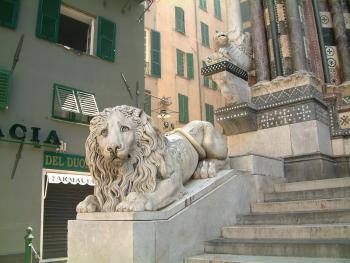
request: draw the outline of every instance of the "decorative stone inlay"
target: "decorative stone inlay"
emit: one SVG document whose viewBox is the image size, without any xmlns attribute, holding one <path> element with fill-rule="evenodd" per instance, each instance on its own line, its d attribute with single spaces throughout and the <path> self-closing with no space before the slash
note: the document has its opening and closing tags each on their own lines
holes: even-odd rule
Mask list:
<svg viewBox="0 0 350 263">
<path fill-rule="evenodd" d="M 293 103 L 301 101 L 308 99 L 313 98 L 323 103 L 323 96 L 321 92 L 314 87 L 309 85 L 305 85 L 298 87 L 292 88 L 260 96 L 252 97 L 252 103 L 259 109 L 266 109 L 271 107 L 280 106 L 286 104 Z"/>
<path fill-rule="evenodd" d="M 328 125 L 328 120 L 327 111 L 325 108 L 314 101 L 310 101 L 302 104 L 292 105 L 286 106 L 282 108 L 275 108 L 271 110 L 262 112 L 263 113 L 258 113 L 258 119 L 257 121 L 259 129 L 263 129 L 296 123 L 301 122 L 312 120 L 318 120 Z"/>
<path fill-rule="evenodd" d="M 250 103 L 243 103 L 234 105 L 230 105 L 220 108 L 216 112 L 216 117 L 219 124 L 224 128 L 225 134 L 230 135 L 234 134 L 286 125 L 313 120 L 317 120 L 329 126 L 330 120 L 327 109 L 327 105 L 323 100 L 323 95 L 316 87 L 309 85 L 304 85 L 299 87 L 296 87 L 260 96 L 253 97 Z"/>
<path fill-rule="evenodd" d="M 337 104 L 336 98 L 327 102 L 328 106 L 329 122 L 331 130 L 331 134 L 333 137 L 344 136 L 349 136 L 350 134 L 350 126 L 349 128 L 345 128 L 345 123 L 343 122 L 341 126 L 341 122 L 340 117 L 346 113 L 350 113 L 350 112 L 348 112 L 338 113 Z M 346 120 L 346 119 L 347 118 L 343 119 Z"/>
<path fill-rule="evenodd" d="M 342 112 L 344 113 L 339 113 L 339 124 L 341 129 L 346 129 L 350 128 L 350 112 Z"/>
<path fill-rule="evenodd" d="M 238 77 L 242 78 L 242 79 L 247 81 L 248 79 L 248 75 L 247 71 L 244 70 L 235 65 L 228 61 L 221 61 L 221 62 L 201 68 L 201 74 L 205 76 L 209 76 L 219 72 L 226 71 L 227 71 L 233 74 Z"/>
<path fill-rule="evenodd" d="M 270 81 L 262 81 L 258 83 L 251 87 L 253 97 L 260 96 L 273 93 L 292 88 L 308 85 L 312 86 L 318 90 L 322 93 L 322 88 L 323 82 L 317 78 L 311 73 L 303 71 L 299 71 L 291 75 L 284 77 L 278 77 Z"/>
<path fill-rule="evenodd" d="M 350 105 L 350 96 L 344 96 L 346 97 L 342 97 L 342 103 L 346 105 Z"/>
<path fill-rule="evenodd" d="M 241 103 L 243 104 L 232 106 L 228 106 L 221 108 L 216 111 L 217 122 L 222 126 L 226 135 L 230 135 L 242 133 L 257 130 L 257 112 L 255 108 L 251 105 L 247 103 Z"/>
</svg>

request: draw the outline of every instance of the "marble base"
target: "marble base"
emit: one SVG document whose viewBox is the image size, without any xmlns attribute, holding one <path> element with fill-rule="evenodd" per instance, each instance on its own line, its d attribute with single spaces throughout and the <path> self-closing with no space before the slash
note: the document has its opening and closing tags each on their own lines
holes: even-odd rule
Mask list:
<svg viewBox="0 0 350 263">
<path fill-rule="evenodd" d="M 112 213 L 96 213 L 78 214 L 77 220 L 68 221 L 68 263 L 94 263 L 98 262 L 109 263 L 123 263 L 127 262 L 142 263 L 154 262 L 161 263 L 183 262 L 186 256 L 202 253 L 204 248 L 204 241 L 212 239 L 220 236 L 221 227 L 235 224 L 235 215 L 250 212 L 250 203 L 256 201 L 254 178 L 248 174 L 233 170 L 220 171 L 215 178 L 190 181 L 186 187 L 187 193 L 184 197 L 162 210 L 153 212 L 140 212 L 130 213 L 126 212 Z"/>
<path fill-rule="evenodd" d="M 337 177 L 336 172 L 336 163 L 333 157 L 324 154 L 316 153 L 311 154 L 303 155 L 287 157 L 284 159 L 285 165 L 285 176 L 288 182 L 307 181 L 313 180 L 317 180 Z"/>
<path fill-rule="evenodd" d="M 278 158 L 283 157 L 306 154 L 318 152 L 328 155 L 332 155 L 332 150 L 329 127 L 321 122 L 316 120 L 314 120 L 292 124 L 250 132 L 228 136 L 229 154 L 231 156 L 250 154 L 269 156 Z"/>
</svg>

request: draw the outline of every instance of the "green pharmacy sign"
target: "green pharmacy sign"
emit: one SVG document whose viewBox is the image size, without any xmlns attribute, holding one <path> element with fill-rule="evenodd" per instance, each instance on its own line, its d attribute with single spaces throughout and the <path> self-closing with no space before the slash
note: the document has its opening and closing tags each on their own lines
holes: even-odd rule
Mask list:
<svg viewBox="0 0 350 263">
<path fill-rule="evenodd" d="M 70 171 L 89 172 L 88 166 L 86 165 L 85 156 L 70 154 L 61 153 L 55 152 L 45 151 L 44 154 L 44 162 L 43 167 L 47 169 L 64 170 Z"/>
</svg>

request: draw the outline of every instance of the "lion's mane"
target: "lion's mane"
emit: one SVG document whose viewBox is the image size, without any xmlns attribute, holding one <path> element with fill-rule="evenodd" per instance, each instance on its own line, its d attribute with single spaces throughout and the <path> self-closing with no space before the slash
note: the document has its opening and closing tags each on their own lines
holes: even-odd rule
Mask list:
<svg viewBox="0 0 350 263">
<path fill-rule="evenodd" d="M 107 212 L 111 212 L 115 211 L 116 207 L 130 192 L 146 193 L 155 191 L 157 176 L 163 177 L 166 173 L 165 156 L 166 139 L 153 124 L 151 118 L 145 113 L 142 110 L 123 105 L 112 108 L 108 108 L 92 119 L 90 123 L 90 133 L 86 141 L 85 147 L 86 151 L 86 160 L 95 183 L 94 193 L 100 205 L 101 211 Z M 134 152 L 130 153 L 131 157 L 120 166 L 114 165 L 110 161 L 105 159 L 98 144 L 97 139 L 101 130 L 105 128 L 106 122 L 111 114 L 117 111 L 121 112 L 125 117 L 135 123 L 137 128 L 134 130 L 135 136 L 135 146 Z"/>
</svg>

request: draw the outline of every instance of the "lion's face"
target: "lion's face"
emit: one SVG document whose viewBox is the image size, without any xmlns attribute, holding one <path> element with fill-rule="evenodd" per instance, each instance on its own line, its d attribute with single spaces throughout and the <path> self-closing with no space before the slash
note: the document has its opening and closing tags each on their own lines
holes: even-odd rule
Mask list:
<svg viewBox="0 0 350 263">
<path fill-rule="evenodd" d="M 218 32 L 215 37 L 215 41 L 218 47 L 223 47 L 227 46 L 228 42 L 228 34 L 224 32 Z"/>
<path fill-rule="evenodd" d="M 132 121 L 124 116 L 121 112 L 117 111 L 112 111 L 109 115 L 105 120 L 103 124 L 98 128 L 96 140 L 101 154 L 103 155 L 105 159 L 111 162 L 116 162 L 116 164 L 121 164 L 130 158 L 135 148 L 135 143 L 136 139 L 135 136 L 136 124 Z"/>
</svg>

